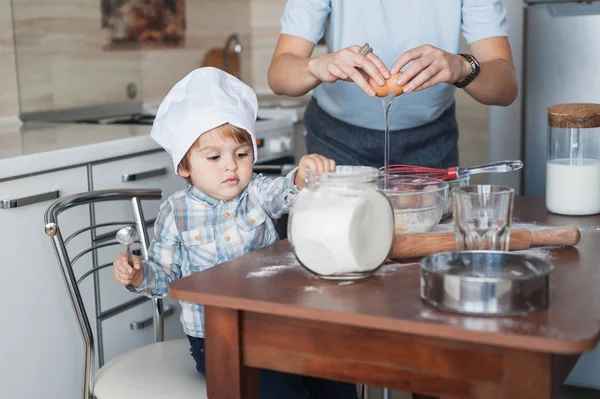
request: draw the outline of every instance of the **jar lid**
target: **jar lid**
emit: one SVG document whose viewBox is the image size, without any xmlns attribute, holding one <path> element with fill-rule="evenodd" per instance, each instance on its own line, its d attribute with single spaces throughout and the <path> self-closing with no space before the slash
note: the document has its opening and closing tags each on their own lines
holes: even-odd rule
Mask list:
<svg viewBox="0 0 600 399">
<path fill-rule="evenodd" d="M 569 103 L 567 104 L 557 104 L 553 105 L 548 108 L 548 123 L 550 127 L 563 128 L 595 128 L 600 127 L 600 104 L 588 103 Z"/>
</svg>

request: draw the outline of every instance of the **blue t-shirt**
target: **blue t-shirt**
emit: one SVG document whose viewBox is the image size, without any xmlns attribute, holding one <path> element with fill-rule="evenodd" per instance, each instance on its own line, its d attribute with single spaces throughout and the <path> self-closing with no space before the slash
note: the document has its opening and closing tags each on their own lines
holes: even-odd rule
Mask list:
<svg viewBox="0 0 600 399">
<path fill-rule="evenodd" d="M 328 52 L 334 52 L 352 45 L 363 45 L 366 41 L 389 69 L 403 52 L 421 45 L 429 44 L 455 54 L 459 52 L 461 32 L 469 44 L 484 38 L 508 35 L 505 7 L 499 0 L 288 0 L 281 21 L 281 33 L 297 36 L 315 43 L 323 36 L 326 21 L 328 21 L 327 38 Z M 383 108 L 380 99 L 369 97 L 353 82 L 338 81 L 332 84 L 322 83 L 313 92 L 320 106 L 332 116 L 350 124 L 367 128 L 383 130 L 384 126 Z M 390 120 L 390 129 L 395 130 L 420 126 L 434 120 L 451 105 L 454 99 L 454 86 L 449 84 L 439 84 L 422 91 L 405 94 L 395 100 Z"/>
</svg>

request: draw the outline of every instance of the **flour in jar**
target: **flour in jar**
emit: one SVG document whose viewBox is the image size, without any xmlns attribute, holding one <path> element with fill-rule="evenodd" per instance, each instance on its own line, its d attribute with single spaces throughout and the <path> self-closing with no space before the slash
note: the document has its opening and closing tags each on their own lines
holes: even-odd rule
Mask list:
<svg viewBox="0 0 600 399">
<path fill-rule="evenodd" d="M 546 204 L 549 211 L 554 213 L 566 215 L 586 215 L 600 213 L 600 161 L 589 159 L 556 159 L 547 163 Z"/>
<path fill-rule="evenodd" d="M 394 220 L 391 206 L 385 196 L 375 190 L 363 192 L 359 195 L 346 188 L 335 188 L 335 195 L 329 195 L 326 190 L 315 191 L 307 190 L 300 193 L 305 198 L 294 205 L 289 234 L 289 239 L 300 262 L 309 269 L 321 275 L 335 275 L 373 270 L 384 262 L 389 254 L 394 234 Z"/>
</svg>

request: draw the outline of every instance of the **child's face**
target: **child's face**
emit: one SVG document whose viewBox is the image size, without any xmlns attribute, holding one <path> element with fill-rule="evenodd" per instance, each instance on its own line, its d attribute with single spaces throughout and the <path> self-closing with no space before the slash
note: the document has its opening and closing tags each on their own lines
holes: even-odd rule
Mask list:
<svg viewBox="0 0 600 399">
<path fill-rule="evenodd" d="M 252 143 L 240 144 L 231 139 L 222 137 L 216 130 L 202 134 L 197 144 L 190 150 L 189 163 L 189 170 L 180 169 L 179 174 L 190 179 L 194 187 L 206 194 L 214 198 L 226 201 L 234 198 L 242 192 L 248 185 L 252 177 L 253 169 L 253 152 Z"/>
</svg>

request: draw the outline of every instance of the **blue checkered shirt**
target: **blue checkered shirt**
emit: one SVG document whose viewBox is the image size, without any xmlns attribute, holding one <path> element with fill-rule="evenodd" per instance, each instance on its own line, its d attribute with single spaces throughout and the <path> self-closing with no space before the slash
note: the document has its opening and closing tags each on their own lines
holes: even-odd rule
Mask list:
<svg viewBox="0 0 600 399">
<path fill-rule="evenodd" d="M 255 174 L 248 187 L 233 200 L 225 201 L 215 199 L 201 192 L 190 185 L 172 195 L 162 204 L 154 226 L 155 235 L 149 246 L 149 260 L 143 261 L 144 279 L 138 291 L 148 296 L 165 296 L 170 282 L 230 260 L 254 250 L 270 245 L 279 239 L 272 219 L 276 219 L 287 213 L 298 191 L 293 183 L 295 175 L 295 170 L 284 177 L 271 178 Z M 196 337 L 204 337 L 204 314 L 202 305 L 181 301 L 182 309 L 181 320 L 185 334 Z"/>
</svg>

